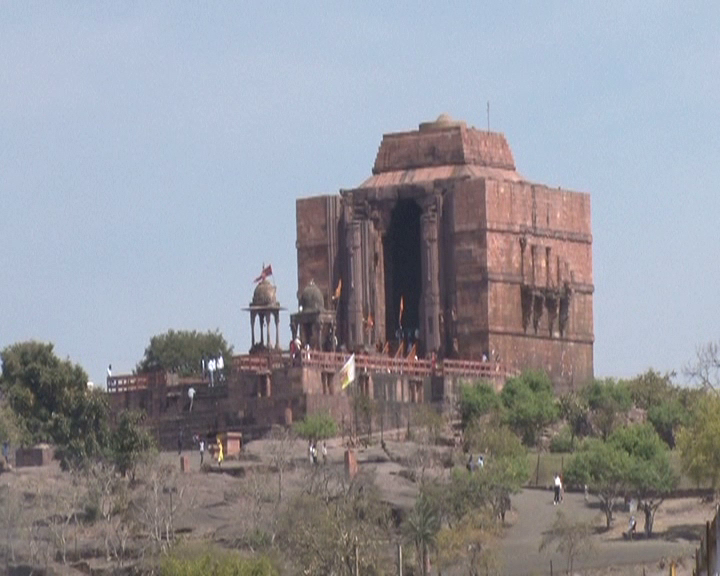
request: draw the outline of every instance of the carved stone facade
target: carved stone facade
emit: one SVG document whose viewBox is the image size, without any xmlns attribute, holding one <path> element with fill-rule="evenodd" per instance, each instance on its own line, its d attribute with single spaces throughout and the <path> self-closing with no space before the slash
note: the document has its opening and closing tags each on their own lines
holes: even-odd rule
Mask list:
<svg viewBox="0 0 720 576">
<path fill-rule="evenodd" d="M 592 253 L 590 195 L 532 183 L 516 172 L 513 156 L 503 134 L 481 131 L 441 115 L 436 122 L 421 124 L 418 130 L 384 135 L 371 177 L 357 188 L 340 191 L 339 195 L 304 198 L 297 201 L 298 286 L 305 287 L 313 280 L 324 296 L 327 310 L 334 309 L 338 342 L 351 350 L 380 348 L 386 343 L 397 345 L 400 340 L 416 343 L 419 355 L 495 360 L 520 369 L 530 368 L 547 370 L 560 389 L 582 384 L 593 376 Z M 334 308 L 330 304 L 340 282 L 342 288 Z"/>
</svg>

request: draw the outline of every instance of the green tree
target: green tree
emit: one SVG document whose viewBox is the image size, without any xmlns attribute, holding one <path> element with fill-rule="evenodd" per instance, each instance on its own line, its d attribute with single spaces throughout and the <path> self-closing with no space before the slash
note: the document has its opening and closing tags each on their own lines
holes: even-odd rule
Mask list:
<svg viewBox="0 0 720 576">
<path fill-rule="evenodd" d="M 432 505 L 430 501 L 425 498 L 421 495 L 416 501 L 413 509 L 407 519 L 404 528 L 406 536 L 411 543 L 415 546 L 421 576 L 427 576 L 430 572 L 430 555 L 431 551 L 436 549 L 437 541 L 437 536 L 441 526 L 439 513 Z"/>
<path fill-rule="evenodd" d="M 632 398 L 625 382 L 618 382 L 612 379 L 595 380 L 583 391 L 593 417 L 593 422 L 599 429 L 603 439 L 607 439 L 619 421 L 621 416 L 626 415 L 632 405 Z"/>
<path fill-rule="evenodd" d="M 540 372 L 526 371 L 518 377 L 509 379 L 504 386 L 501 394 L 501 398 L 506 409 L 506 420 L 510 427 L 522 436 L 524 443 L 529 446 L 536 445 L 539 433 L 543 428 L 556 420 L 558 416 L 558 408 L 554 396 L 552 383 L 546 374 Z"/>
<path fill-rule="evenodd" d="M 632 464 L 629 454 L 615 446 L 595 438 L 589 438 L 582 442 L 578 450 L 569 462 L 564 474 L 566 485 L 582 486 L 587 485 L 590 491 L 597 496 L 606 519 L 606 528 L 610 528 L 613 518 L 613 511 L 616 504 L 625 492 L 629 473 Z"/>
<path fill-rule="evenodd" d="M 591 432 L 590 411 L 586 399 L 582 396 L 574 392 L 570 392 L 560 396 L 558 403 L 560 417 L 567 422 L 570 439 L 570 443 L 573 447 L 577 438 L 586 436 Z"/>
<path fill-rule="evenodd" d="M 29 443 L 50 442 L 57 445 L 56 455 L 64 466 L 84 465 L 88 460 L 102 457 L 109 444 L 109 433 L 107 423 L 107 406 L 103 391 L 90 391 L 87 387 L 88 376 L 81 367 L 66 360 L 61 360 L 55 355 L 52 344 L 29 341 L 14 344 L 4 349 L 0 355 L 2 362 L 2 375 L 0 379 L 0 389 L 17 418 L 17 423 L 23 440 Z"/>
<path fill-rule="evenodd" d="M 651 368 L 644 373 L 639 375 L 627 382 L 627 387 L 631 397 L 632 403 L 639 408 L 648 410 L 655 406 L 662 404 L 675 396 L 676 389 L 672 382 L 672 378 L 676 375 L 672 372 L 661 374 Z"/>
<path fill-rule="evenodd" d="M 306 415 L 304 419 L 294 424 L 293 428 L 298 437 L 308 440 L 321 440 L 331 438 L 337 436 L 338 430 L 336 422 L 329 413 L 317 413 L 315 414 Z"/>
<path fill-rule="evenodd" d="M 500 398 L 491 384 L 482 380 L 469 384 L 460 386 L 459 407 L 463 429 L 467 428 L 476 419 L 486 414 L 499 411 L 502 405 Z"/>
<path fill-rule="evenodd" d="M 4 398 L 0 398 L 0 444 L 8 443 L 11 444 L 17 444 L 21 442 L 21 430 L 14 412 Z"/>
<path fill-rule="evenodd" d="M 87 389 L 69 391 L 66 395 L 63 407 L 52 415 L 50 426 L 51 440 L 56 444 L 55 457 L 64 469 L 76 469 L 85 468 L 92 462 L 106 457 L 110 443 L 110 433 L 108 423 L 108 407 L 105 392 L 98 390 L 91 390 Z"/>
<path fill-rule="evenodd" d="M 667 495 L 676 488 L 679 478 L 671 466 L 668 448 L 650 424 L 644 423 L 617 429 L 609 439 L 610 444 L 627 453 L 630 458 L 630 465 L 627 471 L 626 484 L 629 494 L 636 497 L 638 501 L 638 508 L 644 512 L 645 523 L 644 528 L 646 536 L 650 537 L 652 533 L 655 514 Z"/>
<path fill-rule="evenodd" d="M 671 449 L 675 447 L 676 441 L 676 434 L 678 430 L 689 422 L 690 416 L 689 410 L 684 406 L 679 398 L 675 396 L 664 400 L 657 404 L 651 406 L 647 412 L 647 419 L 652 425 L 657 433 Z"/>
<path fill-rule="evenodd" d="M 131 480 L 134 481 L 137 466 L 155 447 L 154 439 L 146 429 L 142 426 L 143 414 L 135 411 L 125 411 L 121 413 L 117 427 L 112 434 L 111 443 L 112 461 L 119 472 L 124 476 L 130 475 Z"/>
<path fill-rule="evenodd" d="M 214 358 L 221 354 L 226 367 L 230 367 L 232 359 L 232 347 L 228 345 L 224 337 L 219 331 L 202 333 L 197 331 L 176 330 L 170 330 L 166 333 L 152 337 L 142 359 L 135 368 L 137 372 L 163 371 L 175 373 L 181 376 L 191 376 L 201 373 L 203 357 Z"/>
<path fill-rule="evenodd" d="M 33 443 L 53 441 L 51 430 L 53 414 L 62 413 L 67 406 L 69 396 L 76 392 L 86 390 L 88 378 L 83 369 L 67 360 L 61 360 L 55 355 L 53 344 L 29 341 L 14 344 L 5 348 L 0 355 L 2 362 L 2 375 L 0 379 L 0 386 L 11 407 L 18 417 L 19 425 L 28 433 L 29 441 Z"/>
<path fill-rule="evenodd" d="M 715 493 L 718 489 L 718 481 L 720 477 L 720 398 L 713 392 L 704 394 L 702 401 L 695 403 L 689 423 L 678 431 L 677 445 L 680 452 L 683 468 L 691 478 L 699 484 L 706 483 L 710 485 Z"/>
<path fill-rule="evenodd" d="M 459 520 L 469 510 L 485 506 L 491 513 L 493 518 L 504 521 L 505 514 L 509 509 L 512 495 L 517 493 L 529 477 L 529 468 L 525 448 L 516 434 L 506 426 L 493 422 L 481 423 L 477 420 L 466 432 L 466 446 L 471 453 L 480 453 L 485 456 L 483 468 L 475 470 L 472 474 L 463 469 L 454 469 L 448 493 L 454 500 L 447 505 L 455 512 L 455 519 Z"/>
</svg>

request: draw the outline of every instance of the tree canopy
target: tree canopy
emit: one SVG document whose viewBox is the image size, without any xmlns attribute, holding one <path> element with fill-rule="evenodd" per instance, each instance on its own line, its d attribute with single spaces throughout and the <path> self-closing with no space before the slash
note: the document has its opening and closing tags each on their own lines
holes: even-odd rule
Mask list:
<svg viewBox="0 0 720 576">
<path fill-rule="evenodd" d="M 505 418 L 508 425 L 522 437 L 525 444 L 529 446 L 536 445 L 539 432 L 546 426 L 555 421 L 558 416 L 558 407 L 554 395 L 553 385 L 548 376 L 542 372 L 526 371 L 518 377 L 509 379 L 504 386 L 500 396 L 506 409 Z"/>
<path fill-rule="evenodd" d="M 599 430 L 603 439 L 607 439 L 614 429 L 621 416 L 627 413 L 632 406 L 632 399 L 629 388 L 625 382 L 619 382 L 610 378 L 603 380 L 594 380 L 583 392 L 592 413 L 592 420 Z"/>
<path fill-rule="evenodd" d="M 134 481 L 137 464 L 156 446 L 154 440 L 148 431 L 142 427 L 143 414 L 132 411 L 124 411 L 121 415 L 116 429 L 112 432 L 111 445 L 113 462 L 118 471 L 124 476 L 129 475 Z"/>
<path fill-rule="evenodd" d="M 614 506 L 624 493 L 630 467 L 630 458 L 627 453 L 610 444 L 595 438 L 588 438 L 581 444 L 579 449 L 569 463 L 564 473 L 565 481 L 568 485 L 582 486 L 587 485 L 600 501 L 601 508 L 606 518 L 606 525 L 609 529 L 612 522 Z"/>
<path fill-rule="evenodd" d="M 78 465 L 90 459 L 102 456 L 109 444 L 109 432 L 107 424 L 107 405 L 102 391 L 87 390 L 88 376 L 80 366 L 56 357 L 52 344 L 29 341 L 17 343 L 7 347 L 0 354 L 2 361 L 2 374 L 0 378 L 0 388 L 14 414 L 21 442 L 28 444 L 47 442 L 57 444 L 56 455 L 64 465 Z"/>
<path fill-rule="evenodd" d="M 713 393 L 707 393 L 703 401 L 695 404 L 692 415 L 687 425 L 679 430 L 677 442 L 684 469 L 691 478 L 698 483 L 705 482 L 709 483 L 714 491 L 718 491 L 718 482 L 720 478 L 720 397 Z"/>
<path fill-rule="evenodd" d="M 467 428 L 472 421 L 486 414 L 499 410 L 502 405 L 500 398 L 491 384 L 482 380 L 469 384 L 460 386 L 459 406 L 462 423 L 463 428 Z"/>
<path fill-rule="evenodd" d="M 605 442 L 599 439 L 586 439 L 579 450 L 570 462 L 565 472 L 566 482 L 572 485 L 587 485 L 600 499 L 607 526 L 611 524 L 614 505 L 621 496 L 632 496 L 638 499 L 638 506 L 645 514 L 645 531 L 648 536 L 652 533 L 652 529 L 655 513 L 667 494 L 677 486 L 678 478 L 671 465 L 668 448 L 649 423 L 618 428 Z"/>
<path fill-rule="evenodd" d="M 218 331 L 203 332 L 180 330 L 170 330 L 166 333 L 158 335 L 152 337 L 142 359 L 135 368 L 137 372 L 165 371 L 176 373 L 183 377 L 202 373 L 202 358 L 216 358 L 222 354 L 225 366 L 229 366 L 232 358 L 232 347 L 228 345 L 223 335 Z"/>
</svg>

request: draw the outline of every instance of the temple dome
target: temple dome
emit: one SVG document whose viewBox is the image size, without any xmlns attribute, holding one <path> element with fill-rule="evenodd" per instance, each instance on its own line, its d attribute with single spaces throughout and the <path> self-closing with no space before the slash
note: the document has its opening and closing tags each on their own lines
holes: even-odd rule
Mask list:
<svg viewBox="0 0 720 576">
<path fill-rule="evenodd" d="M 319 312 L 324 311 L 324 298 L 322 292 L 312 280 L 301 293 L 299 301 L 300 308 L 302 312 Z"/>
<path fill-rule="evenodd" d="M 265 279 L 260 282 L 255 288 L 251 305 L 253 307 L 274 307 L 278 306 L 276 294 L 276 286 Z"/>
</svg>

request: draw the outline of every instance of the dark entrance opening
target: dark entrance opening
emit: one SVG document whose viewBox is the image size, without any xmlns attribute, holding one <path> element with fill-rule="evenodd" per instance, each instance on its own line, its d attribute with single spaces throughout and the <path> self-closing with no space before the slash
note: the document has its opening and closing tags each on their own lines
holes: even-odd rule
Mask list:
<svg viewBox="0 0 720 576">
<path fill-rule="evenodd" d="M 402 329 L 402 340 L 413 342 L 415 333 L 420 327 L 421 265 L 421 236 L 420 223 L 421 209 L 413 199 L 398 200 L 391 214 L 391 222 L 384 241 L 386 332 L 386 341 L 398 341 L 398 330 Z M 403 303 L 401 316 L 401 299 Z"/>
</svg>

